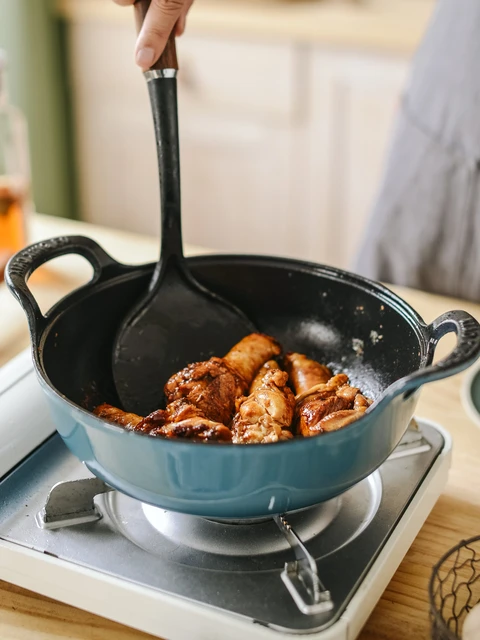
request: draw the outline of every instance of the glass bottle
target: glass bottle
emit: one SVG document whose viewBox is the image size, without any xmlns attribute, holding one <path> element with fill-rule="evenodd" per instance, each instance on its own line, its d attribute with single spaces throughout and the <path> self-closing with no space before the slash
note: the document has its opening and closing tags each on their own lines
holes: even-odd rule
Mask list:
<svg viewBox="0 0 480 640">
<path fill-rule="evenodd" d="M 6 56 L 0 49 L 0 282 L 3 278 L 3 273 L 9 258 L 26 244 L 26 220 L 30 207 L 30 163 L 26 120 L 21 112 L 9 103 L 6 82 Z"/>
</svg>

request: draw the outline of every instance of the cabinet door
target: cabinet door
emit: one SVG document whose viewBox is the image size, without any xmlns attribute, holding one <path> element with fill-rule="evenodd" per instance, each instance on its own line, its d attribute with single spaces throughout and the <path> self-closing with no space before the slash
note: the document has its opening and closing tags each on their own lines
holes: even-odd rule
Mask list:
<svg viewBox="0 0 480 640">
<path fill-rule="evenodd" d="M 292 170 L 291 135 L 289 130 L 282 127 L 277 128 L 222 113 L 218 114 L 198 111 L 182 118 L 181 150 L 182 154 L 182 189 L 184 237 L 187 242 L 228 252 L 281 254 L 288 253 L 287 223 L 290 215 Z"/>
<path fill-rule="evenodd" d="M 371 55 L 333 54 L 317 51 L 314 56 L 311 72 L 312 94 L 311 106 L 312 120 L 311 137 L 307 152 L 310 158 L 311 218 L 318 220 L 311 238 L 322 237 L 324 255 L 314 254 L 315 248 L 311 245 L 309 251 L 312 258 L 343 268 L 348 268 L 359 246 L 381 179 L 398 103 L 408 74 L 408 60 L 401 58 L 378 57 Z"/>
<path fill-rule="evenodd" d="M 291 45 L 186 37 L 178 43 L 181 68 L 179 76 L 179 101 L 180 107 L 184 233 L 187 242 L 227 252 L 289 254 L 288 222 L 291 215 L 291 188 L 295 161 L 293 155 L 294 122 L 296 113 L 295 71 L 297 50 Z"/>
<path fill-rule="evenodd" d="M 72 88 L 80 211 L 82 219 L 97 224 L 142 233 L 157 234 L 159 227 L 159 185 L 154 134 L 146 84 L 141 72 L 135 66 L 133 60 L 134 33 L 133 27 L 99 22 L 80 21 L 69 27 L 69 53 Z"/>
</svg>

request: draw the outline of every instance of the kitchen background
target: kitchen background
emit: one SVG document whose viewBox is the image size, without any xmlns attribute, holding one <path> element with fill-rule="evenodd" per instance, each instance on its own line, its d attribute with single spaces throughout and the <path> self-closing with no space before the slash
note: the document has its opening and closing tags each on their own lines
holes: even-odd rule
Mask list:
<svg viewBox="0 0 480 640">
<path fill-rule="evenodd" d="M 412 57 L 428 23 L 434 0 L 196 0 L 189 18 L 187 32 L 178 42 L 180 66 L 179 87 L 184 228 L 186 242 L 229 252 L 257 252 L 299 257 L 348 268 L 359 242 L 379 184 L 394 117 Z M 146 85 L 132 58 L 135 36 L 132 10 L 119 7 L 109 0 L 0 0 L 0 47 L 8 52 L 11 100 L 28 116 L 35 209 L 48 214 L 77 218 L 105 226 L 152 235 L 158 233 L 159 202 L 155 146 Z"/>
</svg>

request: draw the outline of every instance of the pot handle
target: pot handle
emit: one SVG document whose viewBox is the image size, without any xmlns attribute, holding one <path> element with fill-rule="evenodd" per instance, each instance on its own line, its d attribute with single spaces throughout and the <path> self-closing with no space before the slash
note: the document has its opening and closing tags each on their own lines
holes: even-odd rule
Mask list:
<svg viewBox="0 0 480 640">
<path fill-rule="evenodd" d="M 425 383 L 436 381 L 456 374 L 467 368 L 476 361 L 480 354 L 480 325 L 474 317 L 464 311 L 455 310 L 445 313 L 431 323 L 427 328 L 429 336 L 429 352 L 432 359 L 437 344 L 444 335 L 453 332 L 457 335 L 457 345 L 449 355 L 440 361 L 417 371 L 393 383 L 385 392 L 385 396 L 392 397 L 402 393 L 410 395 Z"/>
<path fill-rule="evenodd" d="M 31 332 L 32 342 L 34 342 L 42 330 L 46 320 L 28 286 L 27 282 L 32 273 L 43 264 L 55 258 L 69 254 L 77 254 L 86 258 L 93 268 L 94 272 L 91 283 L 113 275 L 112 269 L 117 272 L 124 267 L 103 250 L 96 242 L 89 238 L 81 236 L 61 236 L 36 243 L 25 248 L 16 253 L 9 261 L 5 270 L 5 279 L 7 286 L 20 303 L 26 314 Z"/>
</svg>

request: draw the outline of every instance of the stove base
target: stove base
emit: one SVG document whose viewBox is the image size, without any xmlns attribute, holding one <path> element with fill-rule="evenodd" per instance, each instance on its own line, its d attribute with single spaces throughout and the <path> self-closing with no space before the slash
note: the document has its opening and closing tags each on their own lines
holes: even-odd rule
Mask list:
<svg viewBox="0 0 480 640">
<path fill-rule="evenodd" d="M 278 639 L 287 634 L 306 634 L 314 640 L 353 640 L 359 633 L 441 493 L 447 479 L 451 453 L 451 440 L 447 432 L 438 426 L 422 420 L 420 430 L 443 436 L 443 444 L 416 491 L 405 506 L 404 514 L 400 513 L 394 529 L 389 532 L 379 553 L 373 558 L 339 615 L 322 629 L 308 628 L 289 628 L 257 616 L 250 617 L 147 586 L 54 556 L 53 547 L 43 553 L 5 539 L 5 520 L 1 518 L 6 504 L 0 504 L 0 577 L 23 587 L 160 637 L 176 640 L 206 639 L 211 640 Z M 274 587 L 271 591 L 273 598 L 279 589 L 275 570 L 253 572 L 254 581 L 265 575 Z M 334 553 L 318 559 L 319 575 L 326 587 L 330 588 L 326 562 Z M 82 537 L 84 547 L 87 524 L 69 529 L 74 538 Z M 351 561 L 355 541 L 343 547 Z M 38 529 L 41 534 L 57 536 L 63 531 L 43 532 Z M 245 576 L 244 572 L 233 571 L 232 577 Z M 403 467 L 410 465 L 412 459 L 403 459 Z M 415 466 L 426 453 L 416 455 Z M 198 569 L 190 566 L 193 578 Z M 216 582 L 221 590 L 223 580 Z M 394 459 L 384 465 L 394 465 Z M 284 596 L 288 599 L 289 595 L 285 590 Z M 175 588 L 175 583 L 166 588 Z"/>
</svg>

